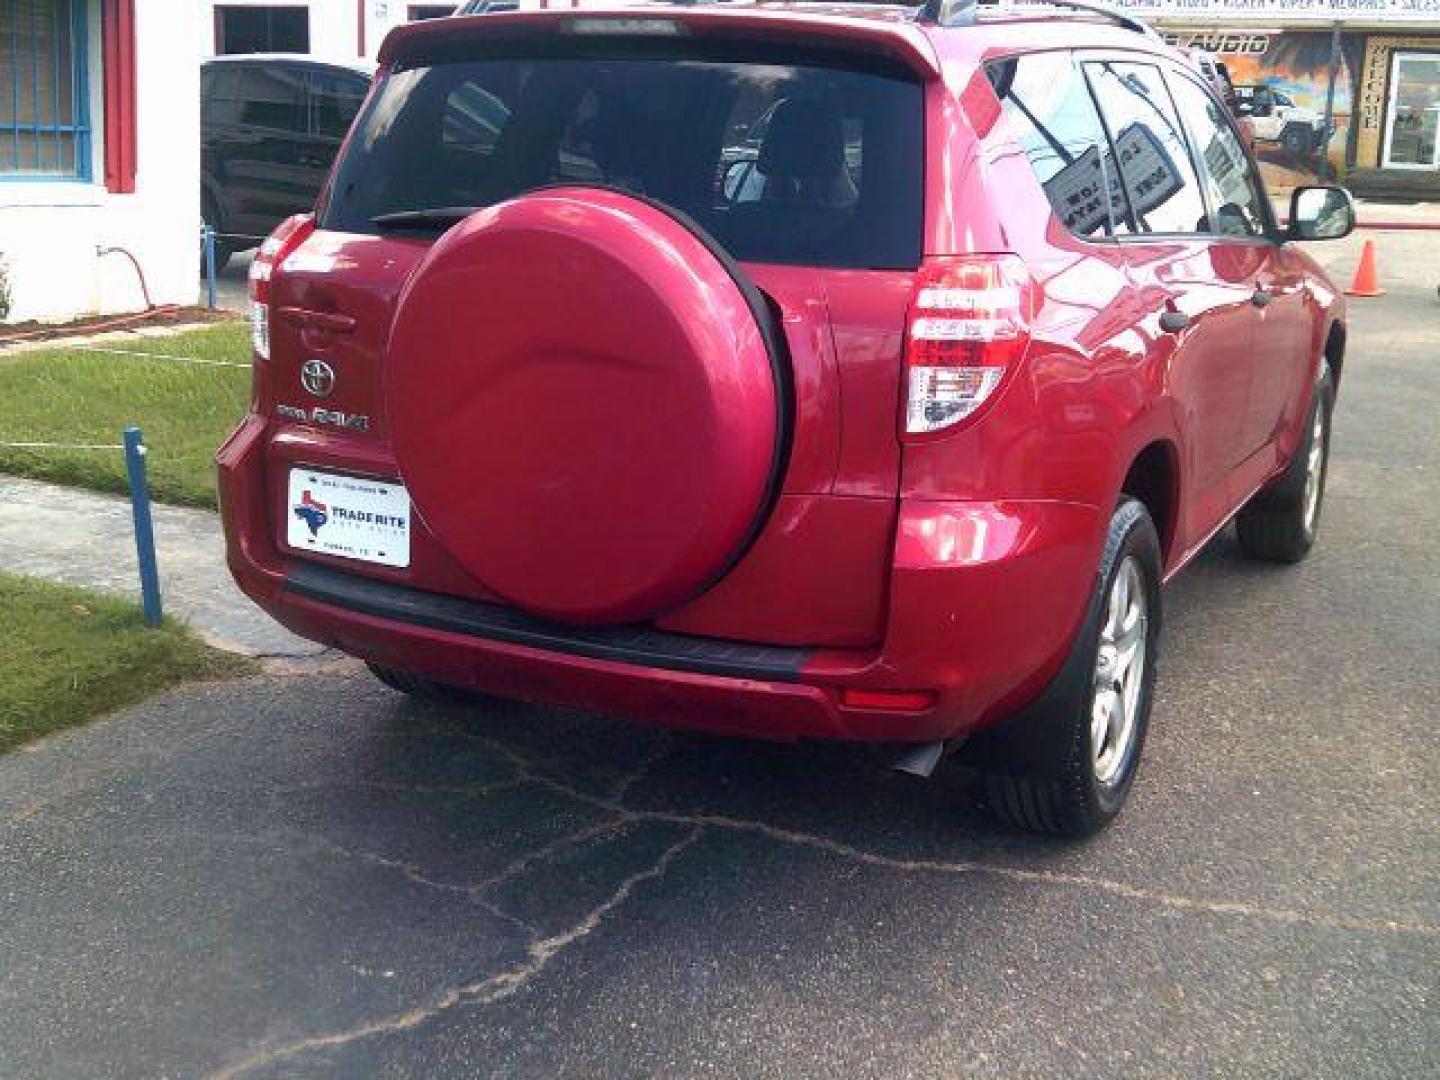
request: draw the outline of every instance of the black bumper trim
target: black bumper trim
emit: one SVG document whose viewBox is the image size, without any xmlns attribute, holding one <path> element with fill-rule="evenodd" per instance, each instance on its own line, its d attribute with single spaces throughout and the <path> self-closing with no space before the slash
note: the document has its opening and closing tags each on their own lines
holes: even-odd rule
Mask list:
<svg viewBox="0 0 1440 1080">
<path fill-rule="evenodd" d="M 369 579 L 311 563 L 293 562 L 288 567 L 285 587 L 291 593 L 350 611 L 424 627 L 572 655 L 662 669 L 768 681 L 795 682 L 811 653 L 805 648 L 746 644 L 665 632 L 641 625 L 589 628 L 554 623 L 499 605 L 432 593 Z"/>
</svg>

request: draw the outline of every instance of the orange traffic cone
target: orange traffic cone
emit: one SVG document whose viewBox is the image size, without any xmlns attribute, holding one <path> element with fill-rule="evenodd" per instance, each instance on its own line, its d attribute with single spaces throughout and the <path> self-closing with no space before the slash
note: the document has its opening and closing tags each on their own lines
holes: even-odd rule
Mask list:
<svg viewBox="0 0 1440 1080">
<path fill-rule="evenodd" d="M 1360 297 L 1375 297 L 1384 295 L 1385 290 L 1379 286 L 1374 240 L 1367 239 L 1364 244 L 1360 260 L 1352 284 L 1346 291 L 1348 295 Z"/>
</svg>

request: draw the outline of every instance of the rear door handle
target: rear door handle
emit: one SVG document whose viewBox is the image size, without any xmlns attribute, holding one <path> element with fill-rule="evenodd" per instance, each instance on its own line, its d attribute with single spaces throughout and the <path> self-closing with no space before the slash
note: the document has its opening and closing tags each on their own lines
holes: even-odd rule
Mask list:
<svg viewBox="0 0 1440 1080">
<path fill-rule="evenodd" d="M 1169 333 L 1178 333 L 1191 325 L 1191 318 L 1183 312 L 1176 310 L 1167 310 L 1160 315 L 1160 326 L 1163 331 Z"/>
<path fill-rule="evenodd" d="M 1274 298 L 1274 294 L 1266 289 L 1262 288 L 1256 288 L 1252 294 L 1251 299 L 1252 304 L 1258 308 L 1263 308 L 1269 304 Z"/>
<path fill-rule="evenodd" d="M 280 317 L 305 329 L 322 330 L 338 334 L 347 334 L 355 330 L 356 320 L 353 316 L 340 313 L 322 312 L 291 306 L 283 306 L 279 308 Z"/>
</svg>

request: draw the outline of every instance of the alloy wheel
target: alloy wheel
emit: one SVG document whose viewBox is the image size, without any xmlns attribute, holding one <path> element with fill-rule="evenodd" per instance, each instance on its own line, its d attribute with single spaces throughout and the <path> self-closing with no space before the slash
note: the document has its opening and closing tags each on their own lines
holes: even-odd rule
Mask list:
<svg viewBox="0 0 1440 1080">
<path fill-rule="evenodd" d="M 1143 569 L 1135 556 L 1127 556 L 1116 571 L 1109 589 L 1095 667 L 1091 715 L 1091 752 L 1095 779 L 1102 784 L 1113 784 L 1122 774 L 1133 753 L 1147 657 L 1148 603 Z"/>
<path fill-rule="evenodd" d="M 1303 500 L 1303 523 L 1307 535 L 1315 532 L 1323 480 L 1326 446 L 1325 430 L 1326 412 L 1322 404 L 1317 404 L 1311 435 L 1307 461 Z"/>
</svg>

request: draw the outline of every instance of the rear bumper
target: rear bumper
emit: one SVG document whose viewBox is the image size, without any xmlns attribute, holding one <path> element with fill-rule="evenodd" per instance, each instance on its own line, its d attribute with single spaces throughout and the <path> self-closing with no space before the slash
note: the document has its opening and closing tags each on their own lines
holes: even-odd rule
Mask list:
<svg viewBox="0 0 1440 1080">
<path fill-rule="evenodd" d="M 806 649 L 744 644 L 634 628 L 582 631 L 530 619 L 502 607 L 428 593 L 289 557 L 272 542 L 264 470 L 264 420 L 251 416 L 217 456 L 229 566 L 244 592 L 291 631 L 370 661 L 502 696 L 622 715 L 671 726 L 774 739 L 818 738 L 866 741 L 923 741 L 963 734 L 986 724 L 1037 695 L 1065 657 L 1089 595 L 1100 548 L 1100 514 L 1092 507 L 1052 502 L 961 503 L 903 502 L 892 557 L 886 638 L 879 649 Z M 931 691 L 934 706 L 911 711 L 852 707 L 843 698 L 851 690 Z"/>
</svg>

